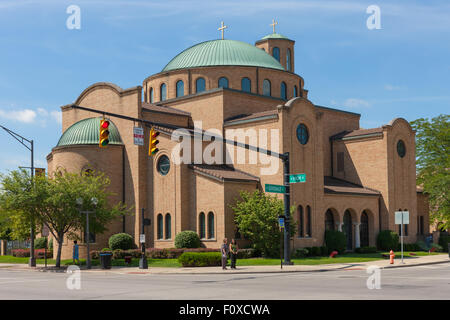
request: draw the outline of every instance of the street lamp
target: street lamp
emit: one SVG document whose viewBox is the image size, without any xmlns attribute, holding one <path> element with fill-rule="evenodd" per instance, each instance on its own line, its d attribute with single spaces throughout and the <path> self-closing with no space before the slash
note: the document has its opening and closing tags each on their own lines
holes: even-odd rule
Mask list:
<svg viewBox="0 0 450 320">
<path fill-rule="evenodd" d="M 89 246 L 90 241 L 89 224 L 89 215 L 90 213 L 94 213 L 94 211 L 82 210 L 83 200 L 82 198 L 78 198 L 77 197 L 76 202 L 80 209 L 80 213 L 82 214 L 86 214 L 86 221 L 85 238 L 87 250 L 87 254 L 86 265 L 87 269 L 91 269 L 90 248 L 90 244 Z M 91 203 L 96 207 L 98 203 L 98 199 L 94 197 L 91 198 Z"/>
<path fill-rule="evenodd" d="M 1 125 L 0 126 L 0 127 L 8 133 L 14 138 L 18 141 L 24 146 L 31 152 L 31 182 L 33 185 L 34 169 L 35 171 L 34 164 L 34 142 L 33 140 L 29 140 Z M 36 267 L 36 262 L 34 250 L 34 236 L 35 238 L 34 230 L 35 226 L 34 224 L 34 220 L 33 218 L 31 222 L 30 235 L 30 251 L 29 266 L 32 267 Z M 30 143 L 29 147 L 26 143 Z"/>
</svg>

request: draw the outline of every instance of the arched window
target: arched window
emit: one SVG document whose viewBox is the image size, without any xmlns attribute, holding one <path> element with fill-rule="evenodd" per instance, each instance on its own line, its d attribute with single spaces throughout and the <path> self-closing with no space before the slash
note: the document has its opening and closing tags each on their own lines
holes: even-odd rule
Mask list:
<svg viewBox="0 0 450 320">
<path fill-rule="evenodd" d="M 180 81 L 177 81 L 176 86 L 176 97 L 180 97 L 184 96 L 184 82 L 182 80 L 178 80 Z"/>
<path fill-rule="evenodd" d="M 273 56 L 279 63 L 280 61 L 280 49 L 278 47 L 274 47 L 273 50 Z"/>
<path fill-rule="evenodd" d="M 200 239 L 202 239 L 206 238 L 205 218 L 205 215 L 202 211 L 199 215 L 199 235 Z"/>
<path fill-rule="evenodd" d="M 215 236 L 214 220 L 214 216 L 213 212 L 209 212 L 208 215 L 208 239 L 213 239 Z"/>
<path fill-rule="evenodd" d="M 361 247 L 364 247 L 369 246 L 369 221 L 367 212 L 364 210 L 361 215 L 360 234 L 360 243 Z"/>
<path fill-rule="evenodd" d="M 162 214 L 158 214 L 157 219 L 157 239 L 163 239 L 163 218 Z"/>
<path fill-rule="evenodd" d="M 218 83 L 218 87 L 221 88 L 221 87 L 224 88 L 228 88 L 228 79 L 225 77 L 221 77 L 220 79 L 219 77 Z"/>
<path fill-rule="evenodd" d="M 202 92 L 205 91 L 205 79 L 203 78 L 198 78 L 196 81 L 196 93 Z"/>
<path fill-rule="evenodd" d="M 287 49 L 286 58 L 286 67 L 287 71 L 291 71 L 291 52 L 289 48 Z"/>
<path fill-rule="evenodd" d="M 269 80 L 267 79 L 266 78 L 263 82 L 263 95 L 267 96 L 271 96 L 271 84 Z"/>
<path fill-rule="evenodd" d="M 311 231 L 311 207 L 308 205 L 306 208 L 306 232 L 305 236 L 307 237 L 311 237 L 312 236 Z"/>
<path fill-rule="evenodd" d="M 168 212 L 165 216 L 165 239 L 171 239 L 171 216 Z"/>
<path fill-rule="evenodd" d="M 167 94 L 167 88 L 165 83 L 163 83 L 160 88 L 160 101 L 162 101 L 166 100 Z"/>
<path fill-rule="evenodd" d="M 153 103 L 154 101 L 154 93 L 153 88 L 150 88 L 150 95 L 149 93 L 150 99 L 150 103 Z"/>
<path fill-rule="evenodd" d="M 325 217 L 325 230 L 334 230 L 335 228 L 334 217 L 332 212 L 329 208 L 326 212 Z"/>
<path fill-rule="evenodd" d="M 294 85 L 293 90 L 293 96 L 296 97 L 298 96 L 298 91 L 297 86 Z"/>
<path fill-rule="evenodd" d="M 242 91 L 247 92 L 251 92 L 251 80 L 249 78 L 245 77 L 243 79 L 242 77 L 241 83 L 241 87 Z"/>
<path fill-rule="evenodd" d="M 300 204 L 300 206 L 298 206 L 299 224 L 298 226 L 299 230 L 298 231 L 299 237 L 304 237 L 304 221 L 303 208 Z"/>
<path fill-rule="evenodd" d="M 286 84 L 285 82 L 281 82 L 280 89 L 280 97 L 284 100 L 288 99 L 287 98 L 287 91 Z"/>
</svg>

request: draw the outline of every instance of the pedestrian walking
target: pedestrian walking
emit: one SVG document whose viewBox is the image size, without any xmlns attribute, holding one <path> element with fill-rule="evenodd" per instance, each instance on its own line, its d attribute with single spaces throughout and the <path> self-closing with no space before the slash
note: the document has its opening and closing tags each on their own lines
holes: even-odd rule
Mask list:
<svg viewBox="0 0 450 320">
<path fill-rule="evenodd" d="M 79 256 L 79 247 L 76 240 L 74 241 L 73 250 L 73 261 L 74 265 L 76 260 L 78 265 L 79 263 L 80 265 Z"/>
<path fill-rule="evenodd" d="M 235 239 L 232 239 L 231 243 L 230 244 L 229 249 L 231 257 L 231 269 L 236 269 L 236 262 L 237 258 L 238 246 Z"/>
<path fill-rule="evenodd" d="M 228 251 L 227 238 L 224 238 L 223 243 L 221 247 L 222 259 L 222 269 L 225 270 L 226 270 Z"/>
</svg>

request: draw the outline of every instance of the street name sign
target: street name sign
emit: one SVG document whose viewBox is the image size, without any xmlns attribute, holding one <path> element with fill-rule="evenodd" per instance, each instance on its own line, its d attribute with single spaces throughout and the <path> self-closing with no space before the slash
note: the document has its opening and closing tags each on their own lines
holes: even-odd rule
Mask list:
<svg viewBox="0 0 450 320">
<path fill-rule="evenodd" d="M 395 214 L 395 224 L 409 224 L 409 211 L 396 211 Z M 403 223 L 402 221 L 403 219 Z"/>
<path fill-rule="evenodd" d="M 289 175 L 289 183 L 302 183 L 306 182 L 306 174 L 293 174 Z"/>
<path fill-rule="evenodd" d="M 265 192 L 278 193 L 286 193 L 286 187 L 281 185 L 265 184 Z"/>
</svg>

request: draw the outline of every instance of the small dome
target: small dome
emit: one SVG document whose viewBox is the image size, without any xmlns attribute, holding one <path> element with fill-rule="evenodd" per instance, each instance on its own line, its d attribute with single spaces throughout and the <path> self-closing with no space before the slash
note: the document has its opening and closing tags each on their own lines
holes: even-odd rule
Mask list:
<svg viewBox="0 0 450 320">
<path fill-rule="evenodd" d="M 284 70 L 283 66 L 274 58 L 263 50 L 242 41 L 230 40 L 212 40 L 197 44 L 185 50 L 179 54 L 168 63 L 162 71 L 163 72 L 180 69 L 210 66 L 249 66 L 269 68 L 280 70 Z"/>
<path fill-rule="evenodd" d="M 61 146 L 76 145 L 83 145 L 88 144 L 99 145 L 99 137 L 100 121 L 103 117 L 98 117 L 96 118 L 89 118 L 79 121 L 75 123 L 66 130 L 62 135 L 58 142 L 57 147 Z M 106 119 L 110 122 L 109 131 L 109 144 L 123 145 L 118 129 L 110 119 Z"/>
<path fill-rule="evenodd" d="M 267 35 L 260 40 L 273 39 L 281 39 L 290 40 L 290 39 L 283 35 L 277 33 L 274 33 Z"/>
</svg>

